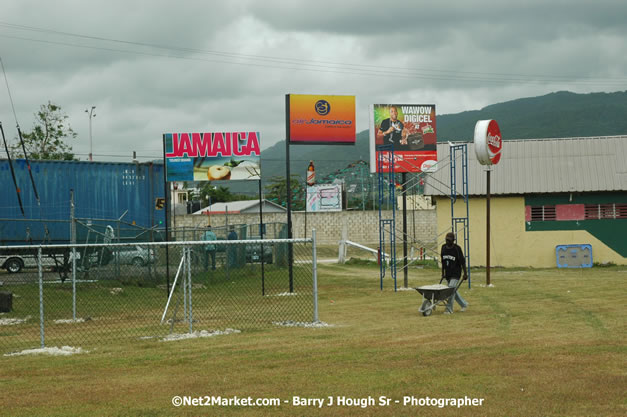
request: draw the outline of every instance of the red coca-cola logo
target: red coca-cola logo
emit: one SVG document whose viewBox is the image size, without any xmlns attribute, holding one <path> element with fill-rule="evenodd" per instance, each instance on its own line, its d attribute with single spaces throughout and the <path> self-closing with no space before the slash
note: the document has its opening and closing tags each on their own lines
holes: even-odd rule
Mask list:
<svg viewBox="0 0 627 417">
<path fill-rule="evenodd" d="M 497 164 L 501 158 L 502 144 L 502 139 L 500 129 L 496 121 L 495 120 L 491 120 L 488 126 L 486 138 L 489 152 L 489 156 L 492 164 Z"/>
</svg>

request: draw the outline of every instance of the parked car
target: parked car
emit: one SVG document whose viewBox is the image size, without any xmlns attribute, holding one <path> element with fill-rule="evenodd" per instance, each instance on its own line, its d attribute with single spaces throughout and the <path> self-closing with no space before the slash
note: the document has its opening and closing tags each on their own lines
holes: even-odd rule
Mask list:
<svg viewBox="0 0 627 417">
<path fill-rule="evenodd" d="M 257 243 L 245 244 L 245 255 L 247 263 L 261 263 L 261 244 Z M 204 246 L 195 246 L 192 252 L 192 262 L 197 265 L 202 265 L 204 253 Z M 274 244 L 268 243 L 263 245 L 264 259 L 264 263 L 271 264 L 273 263 L 273 250 Z M 224 245 L 216 245 L 216 252 L 223 260 L 225 255 L 219 255 L 228 253 L 226 249 L 230 246 Z M 260 238 L 252 236 L 247 239 L 250 240 L 257 240 Z M 218 237 L 218 241 L 226 240 L 224 238 Z M 238 249 L 237 253 L 242 253 Z"/>
<path fill-rule="evenodd" d="M 246 244 L 246 262 L 250 263 L 261 262 L 262 244 L 258 243 Z M 273 263 L 273 244 L 267 243 L 269 244 L 263 244 L 263 257 L 264 263 L 271 264 Z M 248 239 L 252 240 L 259 239 L 259 237 L 251 237 Z"/>
<path fill-rule="evenodd" d="M 31 256 L 23 256 L 15 254 L 16 255 L 4 256 L 0 257 L 0 263 L 1 267 L 5 269 L 10 273 L 17 273 L 21 271 L 28 263 L 30 267 L 32 262 L 36 268 L 37 266 L 35 257 Z"/>
<path fill-rule="evenodd" d="M 154 264 L 155 260 L 155 251 L 151 248 L 145 248 L 138 245 L 132 246 L 114 247 L 112 253 L 112 259 L 110 263 L 118 262 L 125 265 L 132 265 L 140 267 L 150 264 Z"/>
<path fill-rule="evenodd" d="M 89 265 L 84 265 L 81 261 L 81 252 L 77 251 L 77 268 L 86 268 L 109 264 L 117 262 L 124 265 L 144 266 L 150 263 L 154 263 L 156 258 L 153 248 L 144 248 L 138 245 L 130 246 L 114 247 L 113 250 L 106 248 L 92 249 L 87 255 Z M 5 269 L 10 273 L 18 273 L 27 268 L 38 268 L 37 256 L 32 254 L 16 253 L 0 255 L 0 267 Z M 42 257 L 42 266 L 47 269 L 71 270 L 72 256 L 71 252 L 64 254 L 44 254 Z"/>
<path fill-rule="evenodd" d="M 15 253 L 0 255 L 0 268 L 4 268 L 10 273 L 19 273 L 25 268 L 38 268 L 37 255 L 33 255 L 32 253 L 21 253 L 17 252 Z M 56 254 L 46 254 L 42 255 L 42 267 L 46 269 L 57 269 L 61 270 L 69 268 L 72 261 L 72 257 L 71 253 L 67 254 L 58 253 Z M 77 259 L 80 259 L 80 253 L 77 253 Z"/>
</svg>

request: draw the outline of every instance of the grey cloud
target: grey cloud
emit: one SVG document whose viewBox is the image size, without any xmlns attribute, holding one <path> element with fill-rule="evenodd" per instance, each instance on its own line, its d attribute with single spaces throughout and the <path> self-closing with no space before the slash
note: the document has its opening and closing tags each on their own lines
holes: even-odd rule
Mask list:
<svg viewBox="0 0 627 417">
<path fill-rule="evenodd" d="M 128 2 L 115 0 L 104 3 L 85 2 L 81 3 L 62 1 L 56 2 L 22 1 L 7 2 L 10 12 L 0 18 L 0 43 L 4 54 L 14 56 L 12 63 L 14 69 L 18 71 L 24 68 L 46 72 L 97 68 L 113 61 L 127 61 L 140 60 L 148 56 L 188 56 L 194 54 L 193 50 L 203 48 L 207 41 L 241 13 L 237 8 L 229 3 L 210 5 L 200 2 L 185 3 L 166 1 L 138 1 Z M 32 30 L 33 27 L 45 29 L 42 31 Z M 143 46 L 138 44 L 150 44 L 158 47 Z M 79 36 L 69 36 L 62 33 L 74 34 Z"/>
<path fill-rule="evenodd" d="M 616 0 L 599 0 L 592 6 L 588 0 L 563 0 L 547 2 L 542 0 L 535 0 L 523 2 L 502 1 L 498 2 L 488 0 L 476 1 L 445 1 L 434 2 L 412 1 L 363 1 L 359 0 L 347 1 L 324 0 L 315 2 L 284 2 L 280 0 L 269 0 L 262 3 L 253 1 L 249 3 L 248 12 L 281 31 L 316 32 L 368 35 L 373 34 L 382 35 L 399 32 L 404 32 L 410 35 L 422 31 L 440 32 L 464 26 L 485 22 L 510 24 L 522 20 L 530 22 L 529 33 L 542 29 L 541 25 L 531 25 L 535 21 L 550 23 L 549 27 L 559 27 L 561 22 L 567 21 L 603 29 L 614 27 L 624 28 L 624 17 L 627 12 L 627 4 Z"/>
<path fill-rule="evenodd" d="M 5 64 L 20 123 L 25 128 L 32 124 L 32 113 L 49 99 L 65 108 L 79 137 L 74 149 L 87 154 L 88 121 L 83 109 L 95 104 L 99 112 L 94 124 L 95 154 L 130 154 L 133 149 L 159 155 L 161 133 L 172 130 L 231 129 L 260 130 L 263 148 L 284 137 L 284 95 L 288 93 L 353 94 L 357 96 L 357 129 L 367 129 L 367 109 L 370 102 L 435 102 L 440 114 L 476 109 L 496 102 L 565 90 L 579 92 L 624 90 L 627 79 L 626 2 L 603 0 L 599 2 L 558 0 L 549 2 L 447 1 L 434 2 L 406 1 L 277 1 L 183 2 L 159 1 L 90 3 L 5 0 L 0 21 L 98 37 L 175 47 L 171 50 L 19 30 L 0 25 L 0 51 Z M 30 37 L 49 42 L 62 42 L 116 50 L 110 51 L 12 39 L 5 36 Z M 7 96 L 0 93 L 0 119 L 6 125 L 13 118 Z M 209 51 L 239 54 L 236 58 L 213 54 Z M 339 66 L 328 63 L 350 63 L 355 67 Z M 585 77 L 603 78 L 590 84 Z"/>
</svg>

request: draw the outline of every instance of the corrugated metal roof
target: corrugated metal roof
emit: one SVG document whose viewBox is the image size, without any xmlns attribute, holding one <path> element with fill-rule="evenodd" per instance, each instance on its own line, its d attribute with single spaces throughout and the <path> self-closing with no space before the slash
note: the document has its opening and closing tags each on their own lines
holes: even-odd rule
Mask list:
<svg viewBox="0 0 627 417">
<path fill-rule="evenodd" d="M 627 191 L 627 135 L 621 136 L 591 137 L 552 139 L 504 140 L 501 162 L 492 167 L 491 180 L 491 194 L 516 194 L 574 192 Z M 426 177 L 425 195 L 438 195 L 449 194 L 450 190 L 442 184 L 450 185 L 450 144 L 442 143 L 438 145 L 438 171 Z M 480 165 L 476 157 L 473 143 L 468 143 L 469 195 L 486 195 L 486 166 Z M 458 183 L 457 190 L 461 195 L 461 159 L 456 162 Z"/>
</svg>

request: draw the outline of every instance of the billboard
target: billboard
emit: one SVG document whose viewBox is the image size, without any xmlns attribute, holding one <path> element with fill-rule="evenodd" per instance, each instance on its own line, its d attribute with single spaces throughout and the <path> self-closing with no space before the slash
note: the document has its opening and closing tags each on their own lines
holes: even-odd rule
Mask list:
<svg viewBox="0 0 627 417">
<path fill-rule="evenodd" d="M 341 184 L 320 184 L 322 185 L 307 186 L 307 195 L 306 212 L 320 212 L 341 211 L 342 207 L 342 188 Z"/>
<path fill-rule="evenodd" d="M 376 146 L 383 145 L 392 145 L 394 150 L 394 172 L 428 172 L 433 170 L 437 162 L 437 137 L 435 104 L 375 104 L 370 106 L 370 168 L 373 173 L 377 171 L 377 157 Z M 384 171 L 388 170 L 390 161 L 386 159 L 381 166 Z"/>
<path fill-rule="evenodd" d="M 261 179 L 260 162 L 260 132 L 207 132 L 205 133 L 167 133 L 163 135 L 165 155 L 166 181 L 206 181 L 229 180 L 257 180 Z"/>
<path fill-rule="evenodd" d="M 354 144 L 356 139 L 355 112 L 355 96 L 325 95 L 303 95 L 287 94 L 286 99 L 286 107 L 287 139 L 290 144 Z"/>
</svg>

